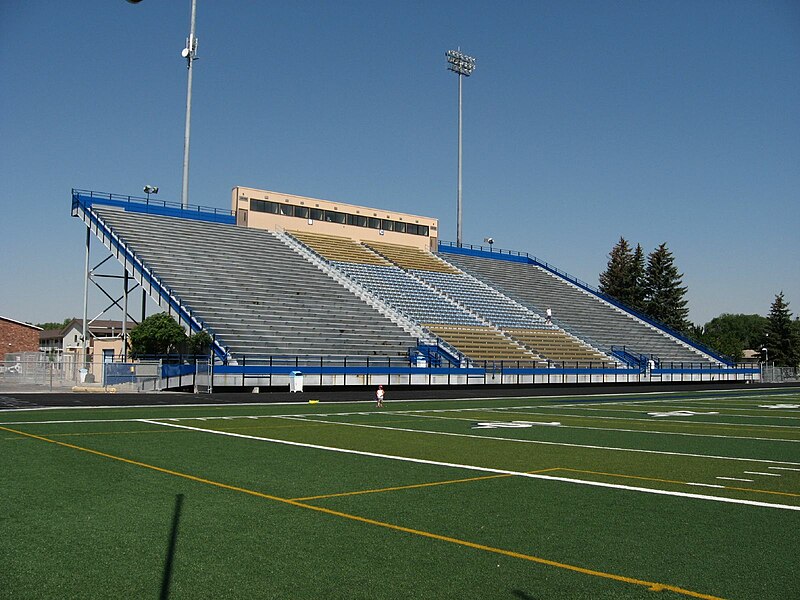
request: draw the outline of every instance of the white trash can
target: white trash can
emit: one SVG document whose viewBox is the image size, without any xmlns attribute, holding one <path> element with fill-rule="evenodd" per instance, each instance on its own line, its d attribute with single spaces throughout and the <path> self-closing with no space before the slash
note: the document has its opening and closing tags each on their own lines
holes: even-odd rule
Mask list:
<svg viewBox="0 0 800 600">
<path fill-rule="evenodd" d="M 81 368 L 79 371 L 80 378 L 80 382 L 83 383 L 85 382 L 87 377 L 88 371 L 89 370 L 85 368 Z"/>
<path fill-rule="evenodd" d="M 289 374 L 289 386 L 290 392 L 303 392 L 303 373 L 299 371 L 291 371 Z"/>
</svg>

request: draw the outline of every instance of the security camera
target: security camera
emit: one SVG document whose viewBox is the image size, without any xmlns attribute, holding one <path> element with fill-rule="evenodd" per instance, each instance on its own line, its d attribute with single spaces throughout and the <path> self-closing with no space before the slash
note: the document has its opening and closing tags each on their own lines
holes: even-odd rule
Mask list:
<svg viewBox="0 0 800 600">
<path fill-rule="evenodd" d="M 494 243 L 494 239 L 491 237 L 486 237 L 484 241 L 491 245 Z"/>
<path fill-rule="evenodd" d="M 147 194 L 157 194 L 159 190 L 159 188 L 155 186 L 148 185 L 144 185 L 143 191 Z"/>
</svg>

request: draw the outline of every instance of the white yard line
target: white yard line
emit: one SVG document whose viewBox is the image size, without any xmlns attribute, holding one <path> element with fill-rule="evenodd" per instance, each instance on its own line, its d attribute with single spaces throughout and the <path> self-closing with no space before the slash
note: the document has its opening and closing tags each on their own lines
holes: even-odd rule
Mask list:
<svg viewBox="0 0 800 600">
<path fill-rule="evenodd" d="M 794 410 L 794 416 L 779 416 L 775 409 L 770 409 L 768 413 L 764 414 L 730 415 L 728 416 L 740 418 L 748 417 L 768 419 L 776 419 L 795 420 L 800 421 L 800 413 L 795 409 L 783 409 L 787 411 Z M 605 409 L 601 407 L 596 408 L 592 407 L 586 407 L 585 410 L 590 411 L 619 412 L 636 414 L 640 414 L 654 408 L 648 405 L 644 410 L 636 410 L 616 408 L 611 408 Z M 713 404 L 703 408 L 703 410 L 712 409 L 722 411 L 759 411 L 758 407 L 742 408 L 721 407 Z M 671 404 L 664 409 L 667 410 L 688 410 L 697 411 L 699 406 L 684 406 Z M 580 411 L 581 406 L 560 406 L 561 409 L 568 408 L 573 408 Z M 504 411 L 508 409 L 502 407 L 498 407 L 491 410 Z M 633 402 L 627 406 L 637 406 Z M 761 409 L 760 412 L 764 413 L 767 409 Z M 538 406 L 539 410 L 544 407 Z"/>
<path fill-rule="evenodd" d="M 800 468 L 779 467 L 771 466 L 769 467 L 769 469 L 779 470 L 794 471 L 800 472 Z"/>
<path fill-rule="evenodd" d="M 720 476 L 715 478 L 721 480 L 736 481 L 752 483 L 754 481 L 750 479 L 737 478 L 729 477 L 723 477 Z"/>
<path fill-rule="evenodd" d="M 664 451 L 581 444 L 524 439 L 494 436 L 437 431 L 374 425 L 329 421 L 316 418 L 311 418 L 287 416 L 281 416 L 276 418 L 301 421 L 309 423 L 323 423 L 335 425 L 386 430 L 423 434 L 470 438 L 475 439 L 556 446 L 639 453 L 659 455 L 679 456 L 695 458 L 703 458 L 758 463 L 800 465 L 800 464 L 788 461 L 781 461 L 698 454 Z M 433 417 L 443 419 L 447 417 Z"/>
<path fill-rule="evenodd" d="M 701 434 L 681 432 L 670 432 L 646 430 L 634 430 L 618 428 L 607 428 L 583 426 L 565 425 L 561 423 L 559 429 L 583 429 L 603 431 L 615 431 L 647 434 L 670 435 L 694 437 L 700 437 L 765 441 L 774 442 L 800 443 L 800 440 L 790 440 L 774 438 L 765 438 L 745 436 L 733 436 L 710 434 Z M 412 414 L 408 411 L 396 411 L 392 414 L 400 414 L 414 417 L 423 418 L 469 421 L 475 421 L 475 418 L 457 417 L 448 417 L 420 414 Z M 531 415 L 540 415 L 545 413 L 514 413 L 512 414 Z M 550 415 L 553 416 L 569 417 L 572 415 Z"/>
<path fill-rule="evenodd" d="M 796 511 L 800 511 L 800 506 L 795 506 L 687 493 L 662 490 L 560 477 L 531 473 L 436 461 L 332 447 L 235 433 L 191 427 L 174 423 L 164 423 L 145 419 L 141 421 L 151 424 L 183 429 L 204 433 L 292 446 L 399 461 L 462 469 L 483 472 L 508 475 L 604 488 L 639 492 L 651 494 L 695 499 L 750 506 Z"/>
<path fill-rule="evenodd" d="M 654 422 L 657 420 L 653 418 L 616 417 L 612 416 L 563 414 L 544 412 L 518 411 L 499 408 L 486 408 L 485 410 L 489 412 L 498 412 L 504 414 L 533 415 L 550 417 L 581 418 L 631 421 Z M 666 422 L 673 423 L 681 423 L 697 425 L 715 425 L 735 427 L 752 427 L 765 428 L 786 429 L 795 430 L 800 429 L 798 426 L 784 425 L 756 424 L 691 420 L 667 419 Z M 425 411 L 406 411 L 420 413 Z M 466 412 L 471 409 L 461 409 Z M 660 421 L 665 421 L 665 419 L 657 419 Z M 531 407 L 540 409 L 541 407 Z"/>
<path fill-rule="evenodd" d="M 780 474 L 770 473 L 760 472 L 744 471 L 745 474 L 757 475 L 768 476 L 777 477 L 781 477 L 781 475 Z"/>
</svg>

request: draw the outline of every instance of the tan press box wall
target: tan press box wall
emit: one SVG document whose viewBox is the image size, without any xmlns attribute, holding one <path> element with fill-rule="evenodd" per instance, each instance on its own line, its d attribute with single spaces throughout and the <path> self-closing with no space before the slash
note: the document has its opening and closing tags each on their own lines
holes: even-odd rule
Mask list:
<svg viewBox="0 0 800 600">
<path fill-rule="evenodd" d="M 304 231 L 346 237 L 367 242 L 371 241 L 391 243 L 435 251 L 437 247 L 438 237 L 438 220 L 431 218 L 385 210 L 258 189 L 237 186 L 232 189 L 232 209 L 236 217 L 237 225 L 260 229 L 273 230 Z M 366 216 L 428 226 L 429 236 L 395 232 L 356 226 L 254 211 L 250 210 L 249 199 L 264 200 L 279 203 Z"/>
</svg>

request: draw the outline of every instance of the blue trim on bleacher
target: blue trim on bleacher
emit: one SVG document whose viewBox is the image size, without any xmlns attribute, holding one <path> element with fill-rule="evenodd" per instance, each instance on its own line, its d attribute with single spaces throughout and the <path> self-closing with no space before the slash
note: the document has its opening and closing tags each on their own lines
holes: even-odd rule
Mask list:
<svg viewBox="0 0 800 600">
<path fill-rule="evenodd" d="M 483 247 L 463 246 L 459 247 L 450 242 L 438 242 L 438 252 L 470 256 L 530 264 L 540 267 L 588 292 L 645 322 L 663 331 L 702 352 L 729 366 L 736 364 L 729 358 L 722 355 L 710 348 L 693 340 L 663 324 L 621 303 L 613 297 L 604 294 L 594 287 L 546 262 L 540 260 L 532 255 L 509 251 L 491 249 L 487 252 Z"/>
<path fill-rule="evenodd" d="M 211 207 L 191 206 L 184 209 L 180 203 L 160 200 L 90 191 L 72 189 L 73 203 L 78 200 L 86 207 L 90 207 L 94 204 L 98 204 L 122 208 L 127 212 L 132 212 L 180 218 L 199 221 L 221 223 L 235 225 L 235 216 L 231 211 Z"/>
<path fill-rule="evenodd" d="M 104 237 L 117 253 L 122 255 L 127 263 L 140 274 L 142 288 L 144 289 L 146 283 L 159 294 L 180 317 L 188 323 L 190 331 L 194 333 L 207 329 L 203 321 L 192 315 L 186 307 L 175 299 L 179 297 L 172 289 L 165 285 L 145 267 L 143 262 L 139 259 L 99 217 L 91 208 L 91 202 L 87 205 L 84 198 L 77 190 L 73 190 L 72 201 L 72 216 L 78 216 L 79 209 L 88 219 L 87 227 L 94 225 L 97 231 L 102 231 Z M 212 345 L 214 353 L 220 360 L 227 361 L 227 354 L 219 342 L 215 340 Z"/>
</svg>

